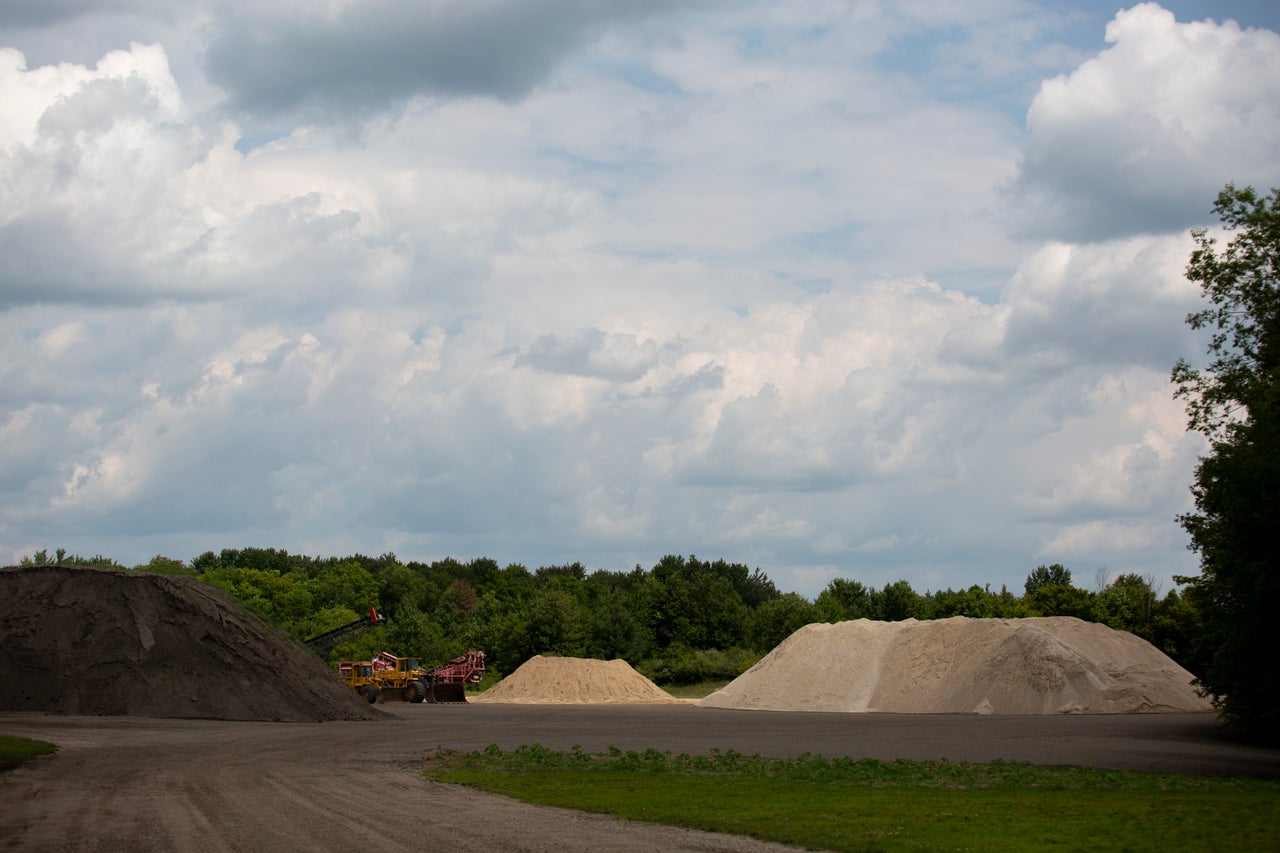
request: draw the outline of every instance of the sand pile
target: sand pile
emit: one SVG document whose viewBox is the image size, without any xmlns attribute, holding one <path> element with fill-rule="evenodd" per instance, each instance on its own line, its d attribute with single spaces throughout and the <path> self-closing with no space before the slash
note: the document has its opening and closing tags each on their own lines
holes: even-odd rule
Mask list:
<svg viewBox="0 0 1280 853">
<path fill-rule="evenodd" d="M 736 680 L 697 703 L 701 706 L 746 709 L 910 713 L 1030 714 L 1208 711 L 1212 706 L 1191 687 L 1192 675 L 1141 637 L 1070 617 L 999 620 L 956 617 L 937 621 L 874 622 L 866 619 L 834 624 L 811 624 L 797 631 Z"/>
<path fill-rule="evenodd" d="M 243 607 L 235 598 L 195 579 L 121 570 L 40 566 L 0 568 L 0 711 L 33 711 L 73 714 L 277 721 L 361 720 L 383 717 L 340 682 L 321 659 Z"/>
<path fill-rule="evenodd" d="M 626 661 L 618 659 L 608 661 L 535 655 L 489 690 L 470 698 L 474 702 L 545 704 L 655 704 L 679 702 L 630 666 Z"/>
</svg>

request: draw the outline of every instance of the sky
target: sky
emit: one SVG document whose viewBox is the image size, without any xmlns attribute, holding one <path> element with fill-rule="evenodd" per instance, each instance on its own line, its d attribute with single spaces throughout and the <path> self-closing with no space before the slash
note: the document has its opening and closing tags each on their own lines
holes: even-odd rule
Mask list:
<svg viewBox="0 0 1280 853">
<path fill-rule="evenodd" d="M 1213 227 L 1212 202 L 1224 185 L 1280 186 L 1280 11 L 1273 3 L 845 2 L 593 2 L 589 0 L 192 0 L 3 0 L 0 4 L 0 564 L 55 547 L 129 564 L 258 546 L 314 556 L 395 553 L 402 561 L 456 558 L 627 571 L 674 553 L 744 563 L 811 600 L 837 576 L 877 586 L 906 578 L 918 592 L 985 584 L 1018 592 L 1035 566 L 1061 562 L 1086 589 L 1126 572 L 1149 576 L 1164 593 L 1199 567 L 1176 516 L 1193 508 L 1189 487 L 1204 441 L 1190 432 L 1168 376 L 1179 356 L 1203 364 L 1205 342 L 1183 320 L 1203 303 L 1184 273 L 1194 227 Z"/>
</svg>

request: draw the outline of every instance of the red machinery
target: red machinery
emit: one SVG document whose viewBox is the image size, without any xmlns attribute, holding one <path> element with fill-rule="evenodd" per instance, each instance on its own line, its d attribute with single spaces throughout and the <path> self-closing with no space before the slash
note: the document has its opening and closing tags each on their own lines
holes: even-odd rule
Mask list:
<svg viewBox="0 0 1280 853">
<path fill-rule="evenodd" d="M 481 681 L 482 675 L 485 670 L 485 656 L 483 651 L 468 651 L 450 662 L 436 667 L 431 672 L 438 683 L 453 684 L 477 684 Z"/>
</svg>

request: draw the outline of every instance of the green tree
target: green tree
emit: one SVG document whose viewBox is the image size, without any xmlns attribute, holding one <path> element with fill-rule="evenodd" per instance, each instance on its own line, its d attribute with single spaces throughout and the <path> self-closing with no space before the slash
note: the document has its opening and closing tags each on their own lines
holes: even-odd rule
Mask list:
<svg viewBox="0 0 1280 853">
<path fill-rule="evenodd" d="M 623 659 L 634 665 L 640 662 L 648 654 L 651 643 L 649 633 L 636 613 L 628 607 L 626 597 L 620 591 L 608 591 L 597 599 L 591 608 L 587 628 L 587 654 L 591 657 L 604 660 Z"/>
<path fill-rule="evenodd" d="M 907 580 L 903 579 L 887 585 L 881 590 L 871 592 L 870 597 L 873 618 L 884 621 L 902 621 L 919 615 L 921 599 Z"/>
<path fill-rule="evenodd" d="M 785 593 L 763 603 L 755 609 L 751 619 L 751 644 L 753 649 L 760 652 L 768 652 L 800 628 L 815 621 L 815 606 L 797 593 Z"/>
<path fill-rule="evenodd" d="M 1070 570 L 1061 565 L 1056 563 L 1048 566 L 1041 565 L 1029 574 L 1026 580 L 1024 591 L 1026 595 L 1030 595 L 1043 587 L 1051 585 L 1072 586 L 1072 576 Z"/>
<path fill-rule="evenodd" d="M 360 613 L 366 612 L 368 608 L 379 606 L 379 584 L 370 572 L 354 557 L 325 566 L 312 580 L 310 586 L 317 607 L 346 607 Z"/>
<path fill-rule="evenodd" d="M 577 657 L 583 655 L 583 641 L 582 618 L 574 599 L 568 592 L 560 588 L 540 589 L 527 607 L 525 627 L 527 651 L 531 654 Z"/>
<path fill-rule="evenodd" d="M 1072 616 L 1086 621 L 1095 622 L 1102 621 L 1103 612 L 1096 595 L 1092 592 L 1073 586 L 1061 584 L 1048 584 L 1038 588 L 1023 598 L 1023 604 L 1031 616 Z"/>
<path fill-rule="evenodd" d="M 866 586 L 858 581 L 845 578 L 833 578 L 815 601 L 816 617 L 822 621 L 832 623 L 871 617 L 871 605 L 870 592 Z"/>
<path fill-rule="evenodd" d="M 963 616 L 973 618 L 987 618 L 995 615 L 998 598 L 987 589 L 974 584 L 966 590 L 956 591 L 949 589 L 926 596 L 927 617 L 933 619 L 942 619 L 957 616 Z"/>
<path fill-rule="evenodd" d="M 391 620 L 385 630 L 386 640 L 389 649 L 399 656 L 405 657 L 418 656 L 427 666 L 442 663 L 455 657 L 459 652 L 455 644 L 448 643 L 440 626 L 430 620 L 412 604 L 406 602 L 401 605 L 395 618 Z"/>
<path fill-rule="evenodd" d="M 456 579 L 442 595 L 438 605 L 438 619 L 444 626 L 456 628 L 467 619 L 480 603 L 480 597 L 475 588 L 467 581 L 463 579 Z"/>
<path fill-rule="evenodd" d="M 421 611 L 427 610 L 434 601 L 429 584 L 420 574 L 407 566 L 393 565 L 384 568 L 376 576 L 379 587 L 379 607 L 384 615 L 395 619 L 403 608 Z"/>
<path fill-rule="evenodd" d="M 134 567 L 135 570 L 162 574 L 195 575 L 194 571 L 186 566 L 182 561 L 166 557 L 158 554 L 146 564 L 141 564 Z"/>
<path fill-rule="evenodd" d="M 1280 716 L 1280 672 L 1275 665 L 1280 639 L 1272 622 L 1275 603 L 1280 593 L 1280 557 L 1275 532 L 1280 515 L 1280 188 L 1267 196 L 1229 184 L 1219 195 L 1213 209 L 1231 239 L 1223 248 L 1205 228 L 1192 231 L 1195 244 L 1185 275 L 1199 285 L 1210 306 L 1186 317 L 1190 328 L 1210 330 L 1207 366 L 1197 369 L 1181 358 L 1171 371 L 1177 397 L 1186 401 L 1189 428 L 1207 437 L 1211 447 L 1196 468 L 1192 489 L 1196 510 L 1178 518 L 1200 556 L 1200 576 L 1177 579 L 1190 585 L 1186 595 L 1197 605 L 1203 627 L 1196 657 L 1205 662 L 1199 680 L 1233 725 L 1275 738 Z"/>
<path fill-rule="evenodd" d="M 1204 649 L 1196 640 L 1204 634 L 1201 614 L 1192 597 L 1182 595 L 1176 590 L 1172 590 L 1158 603 L 1152 623 L 1150 641 L 1175 661 L 1198 677 L 1205 669 L 1204 660 L 1198 656 Z"/>
<path fill-rule="evenodd" d="M 68 553 L 66 549 L 58 548 L 52 556 L 44 548 L 31 556 L 23 556 L 19 561 L 19 566 L 65 566 L 111 568 L 125 568 L 112 559 L 101 555 L 88 558 Z"/>
<path fill-rule="evenodd" d="M 1153 635 L 1153 625 L 1159 596 L 1152 578 L 1145 578 L 1133 573 L 1126 573 L 1116 577 L 1098 596 L 1104 614 L 1104 620 L 1110 627 L 1130 632 L 1151 640 Z"/>
<path fill-rule="evenodd" d="M 727 649 L 741 644 L 746 632 L 747 610 L 729 578 L 692 557 L 687 561 L 682 557 L 669 555 L 655 566 L 651 577 L 654 582 L 652 589 L 647 590 L 649 627 L 660 646 L 681 643 L 695 649 Z"/>
</svg>

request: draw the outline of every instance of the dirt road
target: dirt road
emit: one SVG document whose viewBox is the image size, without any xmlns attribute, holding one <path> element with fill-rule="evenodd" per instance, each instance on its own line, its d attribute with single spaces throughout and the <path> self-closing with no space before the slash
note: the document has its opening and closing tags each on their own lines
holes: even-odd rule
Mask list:
<svg viewBox="0 0 1280 853">
<path fill-rule="evenodd" d="M 803 753 L 980 761 L 995 758 L 1043 763 L 1280 777 L 1280 753 L 1238 745 L 1220 736 L 1211 714 L 1170 715 L 993 717 L 745 712 L 678 706 L 531 706 L 469 704 L 456 706 L 388 705 L 389 720 L 376 722 L 272 723 L 173 720 L 127 717 L 72 717 L 23 713 L 0 713 L 0 733 L 59 743 L 61 752 L 0 776 L 0 847 L 6 850 L 171 851 L 421 850 L 426 845 L 478 851 L 783 850 L 744 838 L 683 831 L 540 807 L 429 782 L 419 776 L 424 755 L 440 747 L 469 750 L 496 743 L 507 749 L 528 742 L 564 750 L 576 744 L 591 752 L 611 747 L 697 753 L 717 748 L 782 757 Z"/>
</svg>

